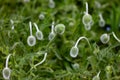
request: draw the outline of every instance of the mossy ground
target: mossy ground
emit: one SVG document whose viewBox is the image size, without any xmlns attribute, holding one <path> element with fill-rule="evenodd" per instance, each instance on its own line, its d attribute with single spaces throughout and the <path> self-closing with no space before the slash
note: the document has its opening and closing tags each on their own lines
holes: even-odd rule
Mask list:
<svg viewBox="0 0 120 80">
<path fill-rule="evenodd" d="M 24 1 L 20 0 L 0 0 L 0 80 L 3 80 L 2 73 L 2 69 L 3 69 L 5 65 L 5 61 L 8 54 L 13 54 L 11 55 L 9 63 L 9 67 L 12 71 L 10 80 L 90 80 L 100 71 L 101 71 L 100 76 L 101 80 L 120 80 L 120 43 L 115 40 L 111 34 L 110 42 L 106 44 L 102 44 L 100 40 L 100 36 L 104 33 L 111 33 L 113 30 L 119 39 L 120 37 L 119 31 L 120 29 L 120 4 L 119 6 L 120 1 L 118 0 L 96 0 L 99 1 L 103 5 L 107 4 L 108 5 L 104 8 L 99 9 L 94 5 L 95 0 L 54 0 L 56 6 L 52 9 L 48 7 L 48 0 L 32 0 L 29 2 L 25 3 Z M 30 34 L 29 29 L 29 21 L 34 22 L 38 24 L 40 30 L 43 32 L 44 36 L 44 40 L 40 41 L 38 39 L 36 45 L 32 47 L 28 46 L 27 42 L 27 38 Z M 66 27 L 65 33 L 62 35 L 57 35 L 53 41 L 49 42 L 48 37 L 49 34 L 51 30 L 51 25 L 52 21 L 55 21 L 55 24 L 61 23 L 65 25 Z M 86 31 L 82 22 L 83 13 L 85 10 L 85 2 L 87 1 L 89 5 L 89 12 L 92 16 L 94 21 L 94 25 L 92 27 L 90 31 Z M 75 43 L 80 36 L 86 36 L 89 40 L 92 47 L 93 48 L 90 48 L 86 41 L 82 40 L 79 44 L 79 55 L 75 58 L 71 58 L 69 54 L 71 48 Z M 99 19 L 98 13 L 103 12 L 103 16 L 106 22 L 106 26 L 103 28 L 99 27 L 98 23 Z M 44 63 L 36 67 L 35 69 L 31 70 L 30 69 L 33 65 L 41 61 L 43 58 L 45 52 L 43 51 L 47 51 L 48 54 L 46 59 Z M 44 13 L 45 17 L 42 21 L 38 17 L 40 13 Z M 13 31 L 11 28 L 12 26 L 10 22 L 10 18 L 14 21 L 14 25 L 15 27 Z M 74 67 L 72 66 L 76 63 L 80 65 L 78 67 Z M 111 67 L 111 69 L 107 70 L 106 69 L 107 65 Z M 33 27 L 33 34 L 35 35 L 36 30 Z M 107 27 L 111 27 L 109 31 L 106 30 Z M 108 78 L 106 75 L 107 72 L 110 73 Z"/>
</svg>

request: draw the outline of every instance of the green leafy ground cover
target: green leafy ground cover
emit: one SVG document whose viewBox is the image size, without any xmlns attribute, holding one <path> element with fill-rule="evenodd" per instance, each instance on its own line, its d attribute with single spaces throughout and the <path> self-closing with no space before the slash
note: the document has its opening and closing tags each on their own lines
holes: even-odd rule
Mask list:
<svg viewBox="0 0 120 80">
<path fill-rule="evenodd" d="M 107 44 L 103 44 L 100 40 L 100 36 L 104 33 L 108 33 L 109 35 L 113 30 L 115 33 L 117 37 L 120 38 L 119 29 L 120 25 L 120 4 L 119 6 L 120 1 L 118 0 L 99 0 L 97 1 L 101 3 L 101 5 L 106 5 L 105 7 L 98 9 L 95 5 L 95 0 L 54 0 L 55 2 L 55 8 L 49 8 L 48 3 L 50 2 L 47 0 L 32 0 L 29 2 L 25 3 L 24 1 L 18 0 L 0 0 L 0 80 L 3 80 L 2 71 L 5 66 L 5 61 L 8 54 L 13 54 L 10 58 L 9 64 L 9 68 L 12 70 L 10 79 L 13 80 L 92 80 L 93 77 L 97 75 L 100 70 L 100 80 L 120 80 L 120 43 L 116 41 L 112 35 L 110 36 L 110 40 Z M 28 36 L 30 35 L 29 28 L 29 21 L 37 23 L 44 36 L 44 40 L 40 41 L 38 40 L 36 41 L 36 45 L 32 47 L 28 46 L 27 41 Z M 61 23 L 65 25 L 66 26 L 65 31 L 63 35 L 57 35 L 51 42 L 48 40 L 48 36 L 51 30 L 51 25 L 52 21 L 55 21 L 55 25 L 59 23 Z M 91 29 L 92 30 L 86 31 L 82 22 L 83 13 L 85 10 L 85 2 L 87 1 L 89 5 L 89 12 L 92 16 L 93 18 L 94 24 Z M 90 43 L 92 48 L 90 48 L 86 41 L 82 40 L 80 42 L 78 46 L 79 50 L 79 54 L 76 58 L 72 58 L 69 53 L 71 48 L 75 43 L 80 36 L 86 36 L 88 39 Z M 98 15 L 101 11 L 106 22 L 106 26 L 103 28 L 99 27 L 98 23 L 99 19 Z M 31 70 L 30 70 L 33 65 L 39 62 L 43 59 L 45 51 L 46 53 L 47 51 L 47 57 L 44 63 Z M 46 16 L 43 20 L 40 20 L 38 16 L 41 12 L 42 13 Z M 14 22 L 14 26 L 15 26 L 14 30 L 11 29 L 12 26 L 10 22 L 11 18 Z M 33 35 L 35 35 L 36 30 L 33 26 Z M 109 26 L 110 26 L 110 30 L 108 32 L 105 28 Z M 77 64 L 77 66 L 74 65 Z"/>
</svg>

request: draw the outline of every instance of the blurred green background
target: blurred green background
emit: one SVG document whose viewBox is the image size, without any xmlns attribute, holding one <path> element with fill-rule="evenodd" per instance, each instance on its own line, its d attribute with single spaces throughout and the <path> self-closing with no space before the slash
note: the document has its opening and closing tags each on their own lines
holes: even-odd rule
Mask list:
<svg viewBox="0 0 120 80">
<path fill-rule="evenodd" d="M 53 0 L 55 3 L 55 7 L 50 9 L 49 4 L 49 0 L 31 0 L 27 2 L 24 1 L 26 0 L 0 0 L 0 56 L 0 80 L 3 80 L 2 73 L 2 71 L 5 65 L 5 61 L 8 54 L 13 54 L 10 58 L 9 64 L 9 68 L 12 70 L 10 79 L 13 80 L 92 80 L 93 77 L 96 76 L 99 71 L 101 71 L 100 74 L 100 80 L 120 80 L 120 43 L 116 41 L 112 35 L 110 35 L 110 39 L 109 43 L 105 44 L 101 44 L 103 43 L 100 41 L 100 36 L 104 33 L 112 34 L 111 33 L 113 30 L 118 38 L 120 38 L 120 33 L 119 35 L 120 29 L 120 0 Z M 29 29 L 29 21 L 37 23 L 44 36 L 44 40 L 40 41 L 38 39 L 36 45 L 32 47 L 28 46 L 27 42 L 27 38 L 30 34 Z M 53 41 L 49 43 L 48 36 L 51 31 L 51 24 L 54 20 L 55 21 L 55 25 L 59 23 L 65 24 L 66 28 L 65 33 L 62 35 L 57 35 Z M 85 2 L 88 2 L 89 10 L 89 14 L 92 16 L 94 23 L 90 31 L 86 31 L 82 22 L 82 18 L 84 14 L 85 8 Z M 69 54 L 71 48 L 75 43 L 80 36 L 86 36 L 89 40 L 92 47 L 92 50 L 89 46 L 86 41 L 82 40 L 79 44 L 79 55 L 75 58 L 71 58 Z M 36 67 L 35 69 L 31 70 L 30 69 L 32 66 L 42 60 L 44 56 L 44 54 L 46 49 L 48 54 L 44 63 Z M 99 18 L 98 14 L 101 12 L 106 22 L 105 26 L 101 28 L 98 23 L 99 19 Z M 39 19 L 39 14 L 43 14 L 45 18 L 43 20 Z M 12 28 L 12 23 L 11 25 L 10 20 L 14 20 L 14 30 L 10 29 Z M 33 34 L 34 36 L 36 31 L 33 27 Z M 101 4 L 101 5 L 100 9 L 98 3 L 96 6 L 96 2 Z M 111 30 L 106 30 L 109 28 Z M 73 65 L 77 64 L 77 66 Z M 108 66 L 110 67 L 108 70 Z"/>
</svg>

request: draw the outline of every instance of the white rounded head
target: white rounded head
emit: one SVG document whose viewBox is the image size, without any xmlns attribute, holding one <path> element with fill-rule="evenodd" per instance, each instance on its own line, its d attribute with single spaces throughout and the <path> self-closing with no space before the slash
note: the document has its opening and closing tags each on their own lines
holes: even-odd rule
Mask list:
<svg viewBox="0 0 120 80">
<path fill-rule="evenodd" d="M 86 30 L 90 30 L 91 29 L 91 25 L 89 24 L 87 24 L 84 26 Z"/>
<path fill-rule="evenodd" d="M 103 20 L 99 20 L 99 25 L 100 27 L 104 27 L 105 25 L 105 21 Z"/>
<path fill-rule="evenodd" d="M 34 46 L 36 43 L 36 38 L 34 36 L 30 36 L 27 38 L 27 42 L 29 46 Z"/>
<path fill-rule="evenodd" d="M 82 21 L 84 25 L 91 24 L 92 22 L 92 16 L 89 14 L 85 14 L 82 19 Z"/>
<path fill-rule="evenodd" d="M 51 8 L 55 8 L 55 2 L 53 0 L 49 0 L 49 2 L 48 6 Z"/>
<path fill-rule="evenodd" d="M 65 31 L 65 25 L 63 24 L 57 24 L 55 27 L 55 33 L 60 34 L 62 35 Z"/>
<path fill-rule="evenodd" d="M 100 39 L 103 44 L 105 44 L 109 42 L 110 38 L 110 36 L 106 33 L 105 33 L 101 35 Z"/>
<path fill-rule="evenodd" d="M 74 47 L 71 48 L 70 52 L 70 56 L 74 58 L 76 58 L 78 54 L 79 50 L 78 48 L 74 46 Z"/>
<path fill-rule="evenodd" d="M 80 69 L 79 68 L 79 64 L 77 63 L 75 63 L 71 66 L 76 70 Z"/>
<path fill-rule="evenodd" d="M 41 31 L 37 31 L 36 34 L 37 39 L 39 40 L 43 40 L 43 33 Z"/>
<path fill-rule="evenodd" d="M 54 39 L 55 35 L 56 34 L 51 32 L 48 37 L 49 41 L 50 40 Z"/>
<path fill-rule="evenodd" d="M 6 67 L 7 68 L 4 68 L 2 72 L 4 79 L 9 79 L 11 74 L 11 70 L 10 69 Z"/>
<path fill-rule="evenodd" d="M 44 13 L 40 13 L 42 14 L 39 14 L 39 19 L 42 20 L 45 18 L 45 14 Z"/>
</svg>

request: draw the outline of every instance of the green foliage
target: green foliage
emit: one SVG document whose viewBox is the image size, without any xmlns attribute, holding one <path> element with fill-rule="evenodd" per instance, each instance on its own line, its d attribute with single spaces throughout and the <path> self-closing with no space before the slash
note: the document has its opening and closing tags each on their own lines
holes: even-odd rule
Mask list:
<svg viewBox="0 0 120 80">
<path fill-rule="evenodd" d="M 120 37 L 119 31 L 120 27 L 120 4 L 119 6 L 120 1 L 118 0 L 98 0 L 101 4 L 102 5 L 106 6 L 99 9 L 94 4 L 95 0 L 59 0 L 54 0 L 55 4 L 55 8 L 49 8 L 48 3 L 49 5 L 49 0 L 32 0 L 29 2 L 24 2 L 24 0 L 6 0 L 2 1 L 2 0 L 0 2 L 0 59 L 0 80 L 3 80 L 2 71 L 4 69 L 5 65 L 5 61 L 8 54 L 12 54 L 9 61 L 9 68 L 12 70 L 10 79 L 13 80 L 92 80 L 93 77 L 97 75 L 100 70 L 100 80 L 120 80 L 120 43 L 118 42 L 111 36 L 110 40 L 107 44 L 103 44 L 100 40 L 100 36 L 104 33 L 111 33 L 113 30 L 119 39 Z M 28 46 L 27 41 L 27 39 L 30 34 L 29 25 L 29 21 L 34 22 L 36 22 L 39 28 L 42 32 L 44 36 L 44 40 L 36 40 L 36 45 L 32 47 Z M 85 8 L 85 2 L 87 1 L 88 3 L 89 9 L 89 13 L 92 17 L 94 23 L 90 30 L 86 31 L 82 22 L 82 18 L 84 14 Z M 65 25 L 65 32 L 61 35 L 56 34 L 53 40 L 49 41 L 48 36 L 51 31 L 50 26 L 53 21 L 55 21 L 55 25 L 61 23 Z M 79 50 L 78 56 L 76 58 L 72 58 L 69 53 L 70 53 L 70 50 L 75 43 L 75 41 L 81 36 L 86 36 L 91 44 L 92 50 L 86 42 L 82 40 L 78 46 Z M 109 31 L 106 30 L 105 27 L 99 27 L 99 12 L 102 12 L 103 17 L 107 24 L 111 25 L 111 30 Z M 35 64 L 39 63 L 43 58 L 46 51 L 48 53 L 47 57 L 44 63 L 31 69 Z M 45 18 L 41 20 L 38 16 L 42 13 L 43 13 Z M 12 25 L 10 21 L 12 19 L 14 22 L 14 28 L 12 31 Z M 35 35 L 36 31 L 35 27 L 33 27 L 33 35 Z"/>
</svg>

